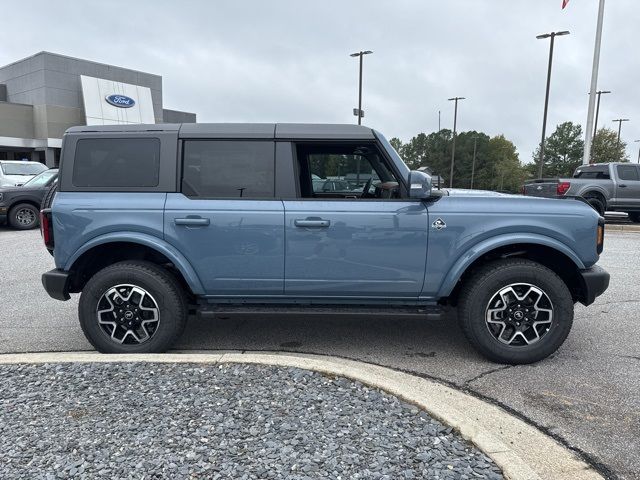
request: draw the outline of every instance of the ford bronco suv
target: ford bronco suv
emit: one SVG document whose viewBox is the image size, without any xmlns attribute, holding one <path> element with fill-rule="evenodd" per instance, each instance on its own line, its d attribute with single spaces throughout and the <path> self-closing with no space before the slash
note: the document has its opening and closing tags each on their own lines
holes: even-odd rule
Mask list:
<svg viewBox="0 0 640 480">
<path fill-rule="evenodd" d="M 386 139 L 374 129 L 353 125 L 251 124 L 169 124 L 71 127 L 64 136 L 57 194 L 47 194 L 40 219 L 45 246 L 54 254 L 56 268 L 43 275 L 43 285 L 51 297 L 67 301 L 72 293 L 80 292 L 79 322 L 90 343 L 101 352 L 160 352 L 170 348 L 182 332 L 189 313 L 215 317 L 219 312 L 289 312 L 418 314 L 428 318 L 456 306 L 458 319 L 471 344 L 493 361 L 515 364 L 535 362 L 555 352 L 571 330 L 575 302 L 590 305 L 608 286 L 609 274 L 595 265 L 603 248 L 604 222 L 594 209 L 580 199 L 555 200 L 517 196 L 482 196 L 432 189 L 430 176 L 420 171 L 410 171 Z"/>
</svg>

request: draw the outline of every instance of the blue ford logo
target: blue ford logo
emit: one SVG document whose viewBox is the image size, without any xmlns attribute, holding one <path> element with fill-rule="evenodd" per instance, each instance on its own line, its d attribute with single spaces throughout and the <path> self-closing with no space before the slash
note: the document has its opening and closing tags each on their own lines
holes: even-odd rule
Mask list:
<svg viewBox="0 0 640 480">
<path fill-rule="evenodd" d="M 135 105 L 135 101 L 130 97 L 123 95 L 113 94 L 105 97 L 105 100 L 110 104 L 117 107 L 122 108 L 130 108 Z"/>
</svg>

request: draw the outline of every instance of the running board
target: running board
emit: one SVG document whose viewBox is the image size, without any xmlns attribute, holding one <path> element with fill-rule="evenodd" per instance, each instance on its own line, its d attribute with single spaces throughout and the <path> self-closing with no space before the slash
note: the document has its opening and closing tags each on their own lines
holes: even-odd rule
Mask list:
<svg viewBox="0 0 640 480">
<path fill-rule="evenodd" d="M 336 305 L 332 306 L 269 304 L 236 305 L 232 304 L 205 304 L 197 307 L 197 315 L 206 318 L 210 318 L 231 315 L 253 315 L 258 314 L 262 315 L 295 316 L 366 316 L 421 317 L 431 320 L 437 320 L 444 316 L 445 310 L 439 306 L 383 306 L 379 307 L 351 305 Z"/>
</svg>

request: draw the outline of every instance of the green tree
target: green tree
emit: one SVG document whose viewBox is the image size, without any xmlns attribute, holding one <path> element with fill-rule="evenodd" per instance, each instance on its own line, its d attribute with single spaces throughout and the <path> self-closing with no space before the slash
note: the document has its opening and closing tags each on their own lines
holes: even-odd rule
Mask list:
<svg viewBox="0 0 640 480">
<path fill-rule="evenodd" d="M 544 155 L 543 174 L 544 177 L 564 177 L 571 176 L 576 168 L 581 164 L 583 156 L 584 142 L 582 139 L 582 127 L 578 124 L 571 122 L 565 122 L 558 125 L 555 130 L 550 136 L 546 138 Z M 528 167 L 529 172 L 534 173 L 537 178 L 539 170 L 540 145 L 533 154 L 534 164 Z"/>
<path fill-rule="evenodd" d="M 526 175 L 525 169 L 521 163 L 515 145 L 504 137 L 504 135 L 498 135 L 490 139 L 488 143 L 487 162 L 487 166 L 482 173 L 486 189 L 511 192 L 516 193 L 520 191 Z"/>
<path fill-rule="evenodd" d="M 593 139 L 591 149 L 591 163 L 616 162 L 625 162 L 629 160 L 626 153 L 626 143 L 621 140 L 618 144 L 617 136 L 617 132 L 606 128 L 600 128 L 597 132 Z"/>
</svg>

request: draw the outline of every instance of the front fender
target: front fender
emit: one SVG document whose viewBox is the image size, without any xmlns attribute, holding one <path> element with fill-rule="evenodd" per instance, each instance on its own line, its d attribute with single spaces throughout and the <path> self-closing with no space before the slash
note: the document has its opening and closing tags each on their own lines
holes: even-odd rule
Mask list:
<svg viewBox="0 0 640 480">
<path fill-rule="evenodd" d="M 64 266 L 64 270 L 71 271 L 74 264 L 84 253 L 97 246 L 109 243 L 119 242 L 136 243 L 146 246 L 166 256 L 175 266 L 180 271 L 191 290 L 196 295 L 204 295 L 204 289 L 201 282 L 194 269 L 182 254 L 175 248 L 166 242 L 156 237 L 138 232 L 125 231 L 121 232 L 114 232 L 106 234 L 93 238 L 84 244 L 71 255 Z"/>
<path fill-rule="evenodd" d="M 472 263 L 483 255 L 497 248 L 502 247 L 507 245 L 528 243 L 541 245 L 553 248 L 564 254 L 573 261 L 578 269 L 585 269 L 585 265 L 574 251 L 561 242 L 553 238 L 543 235 L 532 233 L 520 233 L 516 234 L 506 234 L 493 237 L 484 240 L 474 245 L 465 252 L 453 265 L 448 272 L 439 289 L 437 295 L 439 298 L 449 296 L 453 289 L 463 274 Z"/>
</svg>

